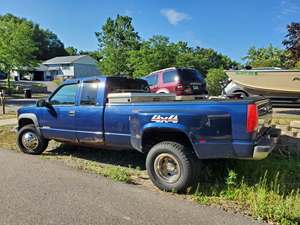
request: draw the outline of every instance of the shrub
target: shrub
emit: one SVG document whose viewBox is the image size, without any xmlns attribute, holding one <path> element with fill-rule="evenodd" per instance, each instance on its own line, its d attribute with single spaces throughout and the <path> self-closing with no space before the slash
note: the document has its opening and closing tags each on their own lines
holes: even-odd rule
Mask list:
<svg viewBox="0 0 300 225">
<path fill-rule="evenodd" d="M 210 69 L 207 74 L 207 78 L 206 78 L 208 93 L 211 95 L 220 95 L 222 91 L 222 88 L 220 82 L 224 81 L 227 77 L 227 76 L 223 69 Z"/>
</svg>

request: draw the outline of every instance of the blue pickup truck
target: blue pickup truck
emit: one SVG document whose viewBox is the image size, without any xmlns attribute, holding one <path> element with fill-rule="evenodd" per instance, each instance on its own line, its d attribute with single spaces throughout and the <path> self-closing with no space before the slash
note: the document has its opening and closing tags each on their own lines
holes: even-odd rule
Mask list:
<svg viewBox="0 0 300 225">
<path fill-rule="evenodd" d="M 141 80 L 118 77 L 91 77 L 66 81 L 46 100 L 39 100 L 36 106 L 22 108 L 18 110 L 18 129 L 17 144 L 21 151 L 30 154 L 41 154 L 47 147 L 49 140 L 53 140 L 80 145 L 118 150 L 131 149 L 147 154 L 146 166 L 150 179 L 159 189 L 180 191 L 184 190 L 194 182 L 195 178 L 201 171 L 201 159 L 231 158 L 246 159 L 263 159 L 271 152 L 276 143 L 278 132 L 271 128 L 270 123 L 272 108 L 269 100 L 261 98 L 243 99 L 204 99 L 192 101 L 177 100 L 170 94 L 157 94 L 149 93 L 149 88 L 146 82 Z"/>
</svg>

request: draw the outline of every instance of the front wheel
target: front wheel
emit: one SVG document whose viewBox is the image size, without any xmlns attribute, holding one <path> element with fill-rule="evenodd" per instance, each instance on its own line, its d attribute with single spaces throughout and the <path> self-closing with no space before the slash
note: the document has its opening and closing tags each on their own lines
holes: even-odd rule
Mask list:
<svg viewBox="0 0 300 225">
<path fill-rule="evenodd" d="M 23 153 L 30 154 L 36 154 L 34 155 L 40 154 L 44 152 L 48 145 L 48 140 L 44 139 L 39 133 L 36 129 L 35 126 L 30 124 L 23 127 L 18 131 L 17 138 L 17 144 L 19 148 Z"/>
<path fill-rule="evenodd" d="M 173 142 L 169 141 L 165 141 L 157 144 L 152 147 L 147 156 L 146 162 L 146 166 L 148 174 L 152 182 L 160 189 L 166 191 L 172 191 L 181 192 L 185 190 L 192 185 L 195 178 L 198 172 L 195 166 L 196 159 L 192 152 L 180 143 Z"/>
</svg>

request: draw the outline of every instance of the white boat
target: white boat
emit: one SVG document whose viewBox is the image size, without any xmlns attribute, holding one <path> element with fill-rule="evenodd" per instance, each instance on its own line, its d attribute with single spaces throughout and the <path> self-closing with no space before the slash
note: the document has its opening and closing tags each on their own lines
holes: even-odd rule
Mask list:
<svg viewBox="0 0 300 225">
<path fill-rule="evenodd" d="M 256 68 L 258 69 L 244 70 L 229 70 L 225 71 L 226 73 L 233 82 L 240 86 L 246 91 L 251 94 L 276 97 L 296 98 L 300 99 L 300 70 L 285 70 L 278 68 Z"/>
</svg>

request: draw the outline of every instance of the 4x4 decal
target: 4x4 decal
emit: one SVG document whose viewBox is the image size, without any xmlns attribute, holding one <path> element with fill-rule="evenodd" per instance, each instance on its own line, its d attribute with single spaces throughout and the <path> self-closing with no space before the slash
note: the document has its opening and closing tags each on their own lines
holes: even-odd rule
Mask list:
<svg viewBox="0 0 300 225">
<path fill-rule="evenodd" d="M 152 123 L 153 122 L 162 123 L 178 123 L 179 119 L 178 121 L 178 115 L 174 115 L 163 117 L 165 116 L 155 115 L 151 118 Z"/>
</svg>

